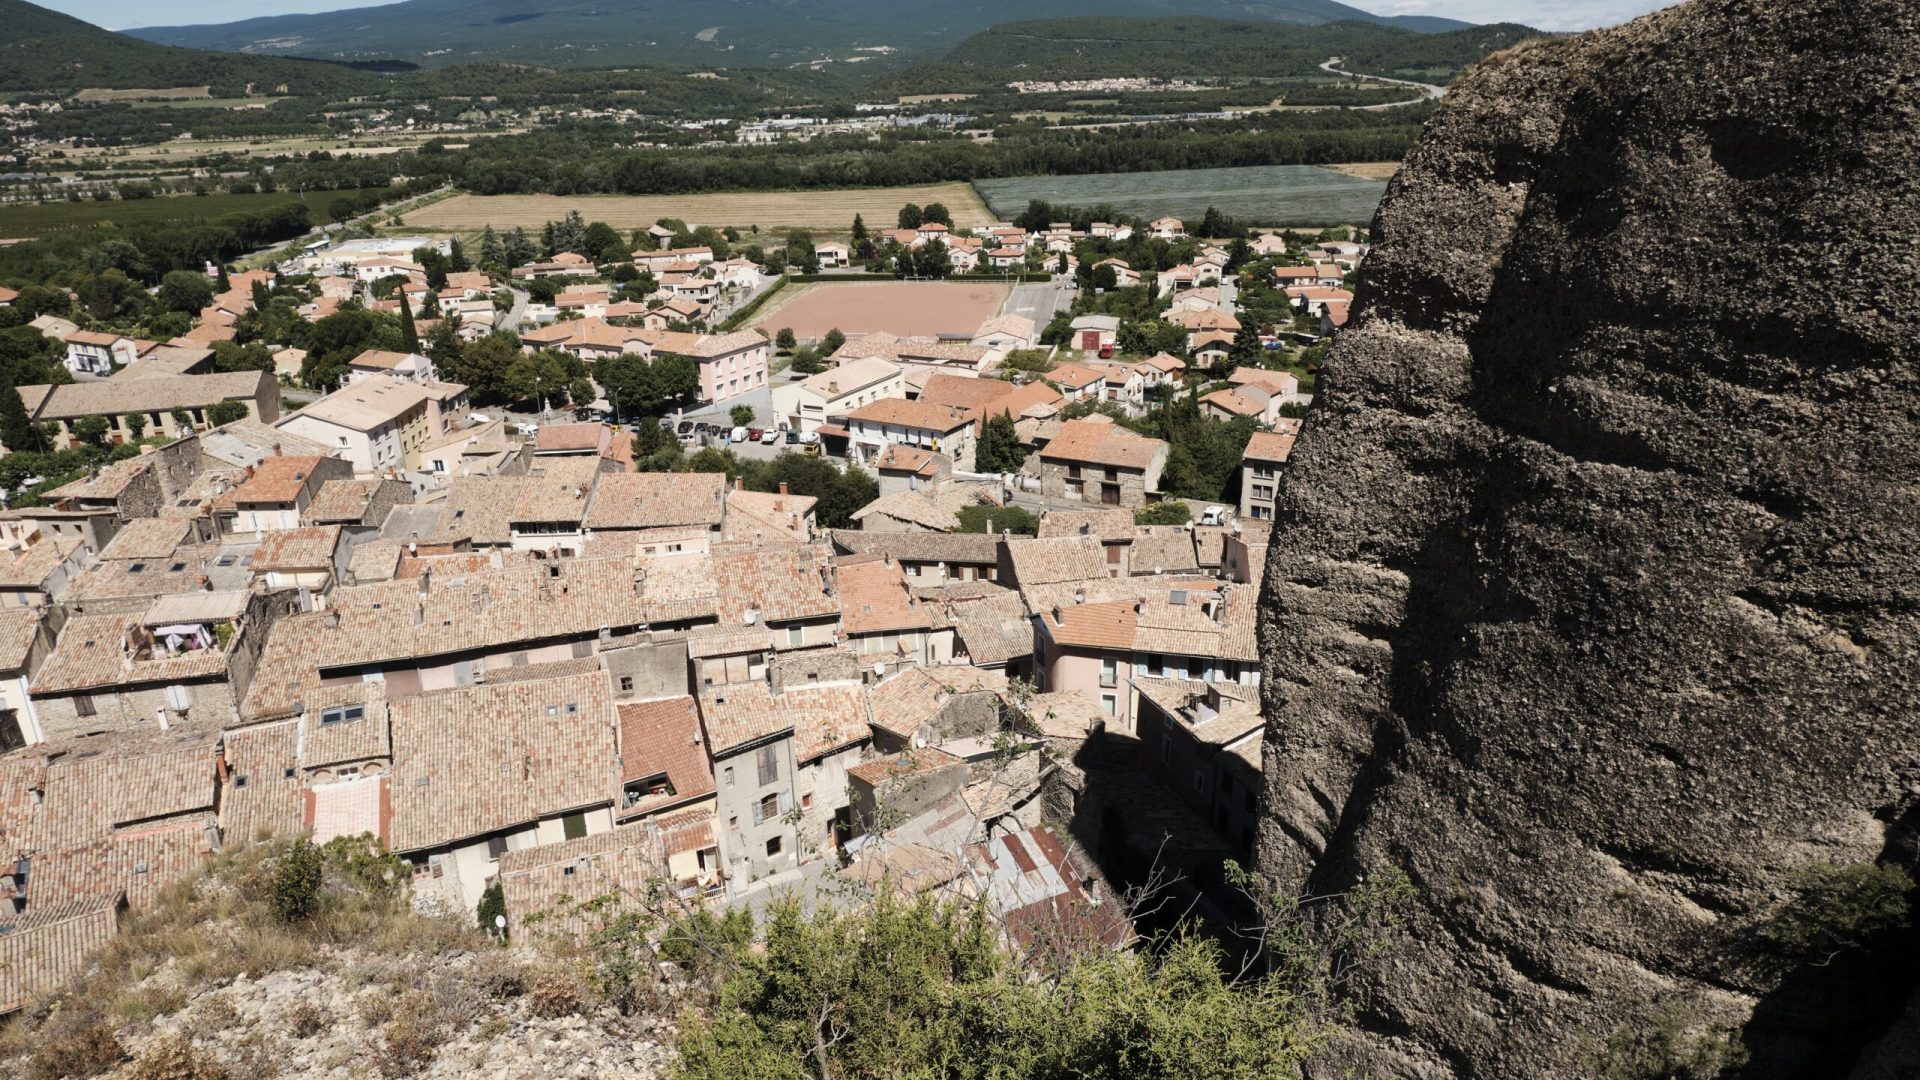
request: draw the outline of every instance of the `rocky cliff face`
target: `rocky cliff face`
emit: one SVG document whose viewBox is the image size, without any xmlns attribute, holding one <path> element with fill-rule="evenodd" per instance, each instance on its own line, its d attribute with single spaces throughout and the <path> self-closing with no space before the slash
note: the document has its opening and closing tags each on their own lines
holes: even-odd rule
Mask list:
<svg viewBox="0 0 1920 1080">
<path fill-rule="evenodd" d="M 1388 959 L 1362 979 L 1363 1029 L 1327 1062 L 1387 1076 L 1568 1077 L 1600 1073 L 1608 1041 L 1664 1019 L 1693 1033 L 1720 1024 L 1751 1052 L 1750 1076 L 1802 1076 L 1842 1071 L 1899 994 L 1854 954 L 1827 965 L 1786 960 L 1761 946 L 1801 867 L 1911 858 L 1911 812 L 1920 798 L 1920 382 L 1920 9 L 1908 0 L 1697 0 L 1624 27 L 1496 56 L 1449 97 L 1382 205 L 1354 319 L 1334 347 L 1284 488 L 1266 584 L 1267 814 L 1259 861 L 1285 883 L 1324 895 L 1394 865 L 1419 888 L 1416 915 Z"/>
</svg>

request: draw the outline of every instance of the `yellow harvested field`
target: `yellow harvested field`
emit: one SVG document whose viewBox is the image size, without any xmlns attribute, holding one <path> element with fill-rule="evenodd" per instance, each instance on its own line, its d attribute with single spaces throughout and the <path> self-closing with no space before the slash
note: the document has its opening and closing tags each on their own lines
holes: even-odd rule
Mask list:
<svg viewBox="0 0 1920 1080">
<path fill-rule="evenodd" d="M 1368 162 L 1362 163 L 1332 164 L 1321 166 L 1331 171 L 1370 180 L 1390 180 L 1400 168 L 1400 162 Z"/>
<path fill-rule="evenodd" d="M 576 209 L 590 222 L 601 221 L 622 230 L 648 226 L 663 218 L 677 218 L 692 226 L 758 226 L 763 230 L 796 227 L 846 233 L 858 213 L 872 229 L 892 228 L 903 204 L 944 203 L 958 227 L 984 226 L 995 220 L 969 184 L 952 183 L 906 187 L 788 192 L 756 192 L 641 196 L 461 195 L 405 217 L 407 229 L 435 232 L 471 232 L 489 225 L 496 229 L 519 227 L 535 229 Z"/>
<path fill-rule="evenodd" d="M 183 86 L 181 87 L 145 89 L 115 89 L 89 88 L 81 90 L 74 95 L 75 101 L 90 102 L 109 102 L 142 100 L 207 98 L 211 96 L 211 86 Z"/>
</svg>

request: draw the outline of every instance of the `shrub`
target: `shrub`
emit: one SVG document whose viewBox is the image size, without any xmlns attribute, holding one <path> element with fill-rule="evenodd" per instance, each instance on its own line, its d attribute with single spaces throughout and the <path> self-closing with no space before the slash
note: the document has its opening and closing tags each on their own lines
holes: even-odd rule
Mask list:
<svg viewBox="0 0 1920 1080">
<path fill-rule="evenodd" d="M 195 1048 L 185 1036 L 176 1033 L 157 1040 L 135 1058 L 126 1073 L 127 1080 L 225 1080 L 228 1074 L 211 1056 Z"/>
<path fill-rule="evenodd" d="M 271 873 L 269 904 L 275 918 L 284 923 L 300 922 L 310 918 L 318 911 L 322 897 L 321 888 L 325 860 L 322 852 L 304 837 L 293 843 L 281 857 Z"/>
<path fill-rule="evenodd" d="M 585 1005 L 582 989 L 578 979 L 568 972 L 549 969 L 536 975 L 527 988 L 527 1007 L 530 1014 L 541 1019 L 552 1019 L 581 1013 Z"/>
<path fill-rule="evenodd" d="M 331 1027 L 332 1018 L 325 1008 L 312 1000 L 300 1000 L 286 1012 L 285 1019 L 288 1031 L 294 1038 L 304 1040 L 320 1034 Z"/>
<path fill-rule="evenodd" d="M 1169 500 L 1150 505 L 1135 512 L 1136 525 L 1175 525 L 1186 524 L 1192 520 L 1192 515 L 1187 502 L 1176 500 Z"/>
<path fill-rule="evenodd" d="M 396 1005 L 393 1018 L 386 1023 L 382 1043 L 377 1054 L 377 1062 L 382 1076 L 401 1077 L 413 1074 L 428 1065 L 445 1039 L 445 1032 L 425 1000 L 419 994 L 409 994 L 404 1001 Z"/>
<path fill-rule="evenodd" d="M 481 930 L 504 941 L 508 938 L 508 931 L 503 925 L 496 925 L 496 919 L 505 916 L 506 910 L 502 885 L 497 880 L 484 891 L 476 907 L 476 922 Z"/>
<path fill-rule="evenodd" d="M 729 416 L 734 426 L 738 427 L 749 426 L 753 424 L 756 418 L 755 412 L 750 406 L 738 405 L 730 409 Z"/>
<path fill-rule="evenodd" d="M 106 1024 L 96 1019 L 85 1021 L 71 1031 L 42 1038 L 27 1063 L 28 1076 L 34 1080 L 57 1080 L 68 1077 L 91 1077 L 101 1074 L 121 1063 L 126 1057 L 126 1051 L 115 1034 Z"/>
<path fill-rule="evenodd" d="M 1844 951 L 1865 946 L 1874 936 L 1907 924 L 1910 916 L 1909 896 L 1916 883 L 1902 867 L 1865 862 L 1846 865 L 1819 862 L 1796 871 L 1789 882 L 1797 893 L 1761 931 L 1762 937 L 1783 954 L 1824 964 Z"/>
</svg>

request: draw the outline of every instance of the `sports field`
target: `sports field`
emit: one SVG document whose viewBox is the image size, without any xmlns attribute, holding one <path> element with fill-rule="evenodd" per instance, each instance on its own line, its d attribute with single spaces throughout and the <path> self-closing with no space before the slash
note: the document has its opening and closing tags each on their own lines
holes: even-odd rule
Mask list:
<svg viewBox="0 0 1920 1080">
<path fill-rule="evenodd" d="M 678 218 L 691 226 L 740 227 L 758 226 L 762 230 L 796 227 L 841 233 L 849 231 L 856 213 L 873 229 L 892 228 L 903 204 L 944 203 L 958 227 L 982 226 L 994 220 L 972 188 L 964 182 L 906 187 L 807 191 L 624 196 L 462 195 L 406 217 L 406 228 L 442 232 L 472 232 L 489 225 L 497 229 L 519 226 L 533 230 L 576 209 L 589 221 L 601 221 L 623 230 L 651 225 L 663 218 Z"/>
<path fill-rule="evenodd" d="M 771 333 L 790 328 L 801 341 L 819 340 L 836 327 L 848 336 L 884 331 L 901 337 L 975 333 L 981 323 L 999 313 L 1011 290 L 1009 285 L 948 282 L 852 282 L 805 284 L 784 289 L 751 323 Z"/>
<path fill-rule="evenodd" d="M 975 186 L 989 205 L 1003 215 L 1017 215 L 1035 198 L 1059 205 L 1088 208 L 1106 203 L 1117 211 L 1148 218 L 1169 214 L 1195 224 L 1210 206 L 1243 223 L 1263 226 L 1352 224 L 1369 222 L 1385 189 L 1385 182 L 1338 173 L 1326 168 L 1295 165 L 1049 177 L 1025 177 L 976 181 Z"/>
</svg>

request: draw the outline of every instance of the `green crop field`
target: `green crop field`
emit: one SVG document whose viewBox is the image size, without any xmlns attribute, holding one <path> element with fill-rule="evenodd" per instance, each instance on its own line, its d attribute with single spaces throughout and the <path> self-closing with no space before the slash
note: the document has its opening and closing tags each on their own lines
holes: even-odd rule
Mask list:
<svg viewBox="0 0 1920 1080">
<path fill-rule="evenodd" d="M 1244 223 L 1267 226 L 1321 226 L 1370 222 L 1386 183 L 1345 175 L 1315 166 L 1289 165 L 1138 173 L 1006 178 L 976 181 L 975 186 L 986 203 L 1002 218 L 1021 213 L 1032 199 L 1084 209 L 1105 203 L 1118 211 L 1148 218 L 1169 214 L 1195 223 L 1210 206 Z"/>
<path fill-rule="evenodd" d="M 0 240 L 30 239 L 111 223 L 122 227 L 138 223 L 166 223 L 217 219 L 231 214 L 268 209 L 294 202 L 303 202 L 310 208 L 309 218 L 315 225 L 328 222 L 328 206 L 335 198 L 362 194 L 355 191 L 310 191 L 303 195 L 293 192 L 236 195 L 222 193 L 203 196 L 182 195 L 130 200 L 59 202 L 0 206 Z"/>
</svg>

